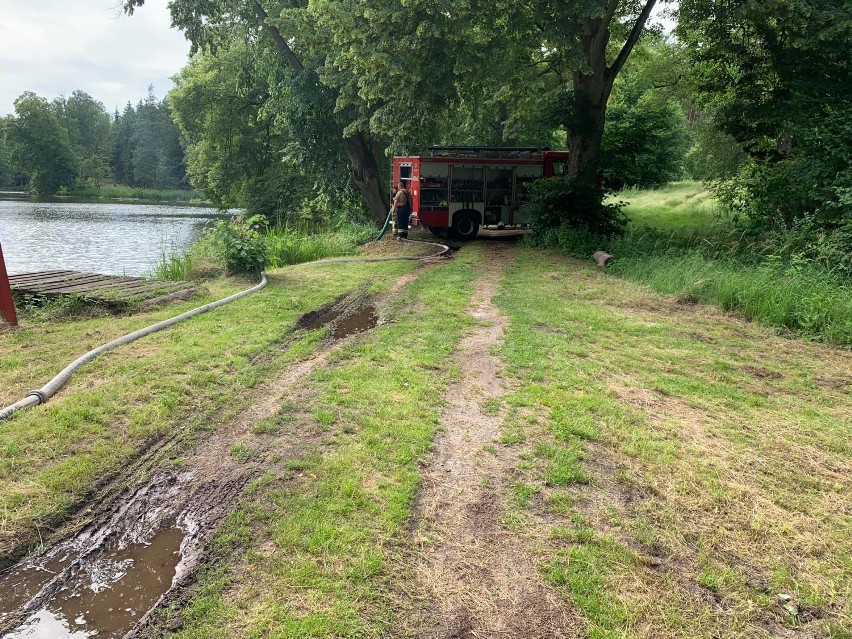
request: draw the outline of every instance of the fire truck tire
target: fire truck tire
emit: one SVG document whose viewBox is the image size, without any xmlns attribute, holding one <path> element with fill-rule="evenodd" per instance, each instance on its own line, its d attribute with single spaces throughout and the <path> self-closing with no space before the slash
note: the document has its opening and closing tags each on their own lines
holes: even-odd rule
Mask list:
<svg viewBox="0 0 852 639">
<path fill-rule="evenodd" d="M 454 236 L 458 239 L 465 241 L 473 240 L 478 233 L 479 227 L 479 217 L 477 213 L 470 211 L 459 213 L 454 217 L 452 230 Z"/>
</svg>

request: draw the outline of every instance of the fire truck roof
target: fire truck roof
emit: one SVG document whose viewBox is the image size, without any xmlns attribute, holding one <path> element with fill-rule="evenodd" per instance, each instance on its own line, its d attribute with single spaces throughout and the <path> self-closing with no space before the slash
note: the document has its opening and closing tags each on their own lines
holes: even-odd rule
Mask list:
<svg viewBox="0 0 852 639">
<path fill-rule="evenodd" d="M 429 156 L 436 157 L 444 157 L 448 156 L 461 157 L 496 158 L 530 158 L 541 154 L 546 151 L 551 151 L 546 147 L 504 147 L 482 146 L 431 146 L 428 148 Z"/>
</svg>

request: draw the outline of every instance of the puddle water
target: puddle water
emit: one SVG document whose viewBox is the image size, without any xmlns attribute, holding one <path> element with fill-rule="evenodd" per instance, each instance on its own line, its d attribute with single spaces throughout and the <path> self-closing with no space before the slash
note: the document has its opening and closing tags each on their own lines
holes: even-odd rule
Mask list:
<svg viewBox="0 0 852 639">
<path fill-rule="evenodd" d="M 71 563 L 72 557 L 66 554 L 61 557 L 48 559 L 42 566 L 38 564 L 15 569 L 10 573 L 0 579 L 0 621 L 17 610 L 21 606 L 31 600 L 49 581 L 55 577 Z"/>
<path fill-rule="evenodd" d="M 378 319 L 378 314 L 374 306 L 369 306 L 357 312 L 342 318 L 336 325 L 332 334 L 333 338 L 337 339 L 341 339 L 350 335 L 366 331 L 376 326 Z"/>
<path fill-rule="evenodd" d="M 366 331 L 376 326 L 378 321 L 378 314 L 375 306 L 370 305 L 352 313 L 348 312 L 358 303 L 346 300 L 348 296 L 344 295 L 317 309 L 304 314 L 296 323 L 297 328 L 304 330 L 314 330 L 329 325 L 333 325 L 332 339 L 341 339 L 351 335 Z"/>
<path fill-rule="evenodd" d="M 159 532 L 146 543 L 133 543 L 105 551 L 75 574 L 15 631 L 5 635 L 5 639 L 77 639 L 96 636 L 100 638 L 123 637 L 149 611 L 170 588 L 181 558 L 180 547 L 186 533 L 182 529 L 174 527 Z M 22 597 L 31 596 L 54 576 L 47 565 L 15 575 L 1 587 L 4 607 L 10 602 L 5 601 L 7 595 L 21 603 Z"/>
</svg>

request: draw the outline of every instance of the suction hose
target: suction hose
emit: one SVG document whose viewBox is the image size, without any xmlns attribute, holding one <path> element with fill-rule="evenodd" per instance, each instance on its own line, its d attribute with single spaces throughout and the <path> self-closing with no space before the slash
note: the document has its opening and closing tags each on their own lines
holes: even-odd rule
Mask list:
<svg viewBox="0 0 852 639">
<path fill-rule="evenodd" d="M 104 353 L 122 345 L 128 344 L 141 338 L 169 327 L 192 317 L 232 302 L 264 288 L 268 282 L 266 276 L 262 275 L 261 282 L 253 287 L 219 300 L 207 304 L 113 340 L 88 352 L 76 359 L 40 389 L 30 391 L 25 398 L 7 407 L 0 409 L 0 422 L 4 421 L 10 417 L 19 410 L 44 403 L 54 395 L 70 378 L 73 373 L 83 365 Z"/>
<path fill-rule="evenodd" d="M 379 233 L 373 241 L 377 242 L 382 239 L 388 228 L 391 222 L 392 215 L 393 211 L 393 208 L 391 208 L 388 213 L 386 220 L 382 228 Z"/>
<path fill-rule="evenodd" d="M 141 338 L 169 327 L 202 313 L 237 300 L 261 289 L 267 285 L 267 277 L 263 274 L 261 282 L 255 286 L 230 296 L 194 309 L 126 335 L 94 349 L 76 359 L 40 389 L 30 391 L 25 398 L 13 404 L 0 409 L 0 422 L 7 420 L 17 411 L 42 404 L 55 395 L 70 378 L 73 373 L 82 366 L 102 354 L 119 346 L 128 344 Z M 349 262 L 377 262 L 407 260 L 423 260 L 444 257 L 450 250 L 448 246 L 431 242 L 422 242 L 415 240 L 406 240 L 407 242 L 428 244 L 437 246 L 441 249 L 437 254 L 426 256 L 405 256 L 374 258 L 334 258 L 312 262 L 312 264 Z M 375 241 L 380 239 L 386 230 L 391 217 L 390 212 L 385 226 Z"/>
</svg>

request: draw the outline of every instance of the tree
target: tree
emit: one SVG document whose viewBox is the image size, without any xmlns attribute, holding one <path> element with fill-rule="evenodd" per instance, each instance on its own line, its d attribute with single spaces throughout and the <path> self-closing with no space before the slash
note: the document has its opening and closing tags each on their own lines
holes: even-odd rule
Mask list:
<svg viewBox="0 0 852 639">
<path fill-rule="evenodd" d="M 279 27 L 277 16 L 288 11 L 306 11 L 306 6 L 297 0 L 292 3 L 266 1 L 266 7 L 258 0 L 242 0 L 234 3 L 221 0 L 171 0 L 170 5 L 173 26 L 181 29 L 192 44 L 193 51 L 206 50 L 214 54 L 219 47 L 228 42 L 235 27 L 245 28 L 254 38 L 263 33 L 275 47 L 281 64 L 287 67 L 291 78 L 297 79 L 306 72 L 314 71 L 327 53 L 322 46 L 328 43 L 304 33 L 289 33 Z M 384 149 L 363 127 L 347 127 L 341 134 L 343 146 L 350 161 L 352 180 L 359 190 L 369 211 L 376 221 L 384 221 L 388 206 L 380 167 L 384 159 Z M 124 9 L 131 15 L 135 8 L 144 4 L 144 0 L 124 0 Z M 298 54 L 291 46 L 297 34 L 300 47 L 305 50 Z"/>
<path fill-rule="evenodd" d="M 837 224 L 852 212 L 852 67 L 849 63 L 849 43 L 852 39 L 852 13 L 848 4 L 818 0 L 681 0 L 678 33 L 687 46 L 697 79 L 697 100 L 713 117 L 718 127 L 736 141 L 749 158 L 733 179 L 723 183 L 718 191 L 728 203 L 755 218 L 790 228 L 799 217 L 816 216 L 825 224 Z"/>
<path fill-rule="evenodd" d="M 541 53 L 531 51 L 531 59 L 540 59 L 556 73 L 571 76 L 571 90 L 557 117 L 568 132 L 569 172 L 580 183 L 589 186 L 595 183 L 606 118 L 607 105 L 616 79 L 623 68 L 645 28 L 657 0 L 600 0 L 596 2 L 573 3 L 542 1 L 535 3 L 536 11 L 532 14 L 533 23 L 539 28 L 541 36 L 532 42 L 540 48 Z"/>
<path fill-rule="evenodd" d="M 283 207 L 292 208 L 297 204 L 304 185 L 296 186 L 286 170 L 284 152 L 289 141 L 285 123 L 271 103 L 270 85 L 275 86 L 276 70 L 267 50 L 250 40 L 237 40 L 219 47 L 216 56 L 201 51 L 175 78 L 176 85 L 167 98 L 171 112 L 187 141 L 189 175 L 193 185 L 220 207 L 243 207 L 270 217 Z"/>
<path fill-rule="evenodd" d="M 7 187 L 13 184 L 14 177 L 9 157 L 6 141 L 5 127 L 2 121 L 0 121 L 0 187 Z"/>
<path fill-rule="evenodd" d="M 607 104 L 613 85 L 645 27 L 656 0 L 593 0 L 567 3 L 543 0 L 521 3 L 511 0 L 476 0 L 466 3 L 428 0 L 329 1 L 309 4 L 308 15 L 330 43 L 320 78 L 340 93 L 339 105 L 358 107 L 358 123 L 367 123 L 372 130 L 404 145 L 407 139 L 422 139 L 438 128 L 436 119 L 451 117 L 454 106 L 466 105 L 469 112 L 488 102 L 499 110 L 511 101 L 489 100 L 494 95 L 517 97 L 519 105 L 540 116 L 537 121 L 568 132 L 571 174 L 589 186 L 595 181 Z M 289 10 L 281 15 L 288 24 L 298 25 L 299 15 Z M 508 107 L 503 118 L 498 116 L 501 126 L 512 121 Z"/>
<path fill-rule="evenodd" d="M 685 55 L 681 47 L 660 37 L 649 34 L 640 41 L 615 84 L 608 108 L 600 165 L 609 187 L 618 189 L 624 186 L 656 187 L 683 176 L 684 159 L 692 143 L 683 103 L 689 100 L 683 93 L 685 66 Z"/>
<path fill-rule="evenodd" d="M 684 115 L 679 105 L 671 100 L 660 99 L 651 92 L 646 92 L 633 101 L 620 101 L 610 106 L 603 140 L 600 166 L 605 175 L 608 187 L 617 188 L 632 186 L 647 188 L 660 186 L 668 182 L 682 177 L 684 158 L 691 144 Z"/>
<path fill-rule="evenodd" d="M 115 182 L 129 185 L 133 183 L 133 158 L 134 136 L 136 117 L 136 112 L 132 105 L 128 102 L 120 116 L 116 110 L 111 130 L 110 143 L 110 164 Z"/>
<path fill-rule="evenodd" d="M 109 137 L 110 127 L 109 117 L 102 103 L 83 91 L 75 90 L 67 100 L 63 100 L 64 123 L 71 143 L 77 151 L 78 158 L 82 160 L 105 154 Z"/>
<path fill-rule="evenodd" d="M 132 133 L 133 147 L 132 156 L 133 178 L 131 184 L 154 189 L 157 185 L 157 167 L 159 160 L 160 131 L 158 125 L 158 101 L 153 92 L 153 87 L 149 85 L 147 97 L 136 106 L 136 117 Z"/>
<path fill-rule="evenodd" d="M 10 143 L 12 163 L 31 175 L 32 183 L 38 193 L 42 195 L 53 195 L 62 188 L 72 188 L 75 182 L 77 171 L 75 156 L 67 134 L 47 101 L 31 92 L 24 92 L 14 103 L 16 116 L 7 121 L 7 136 Z"/>
</svg>

